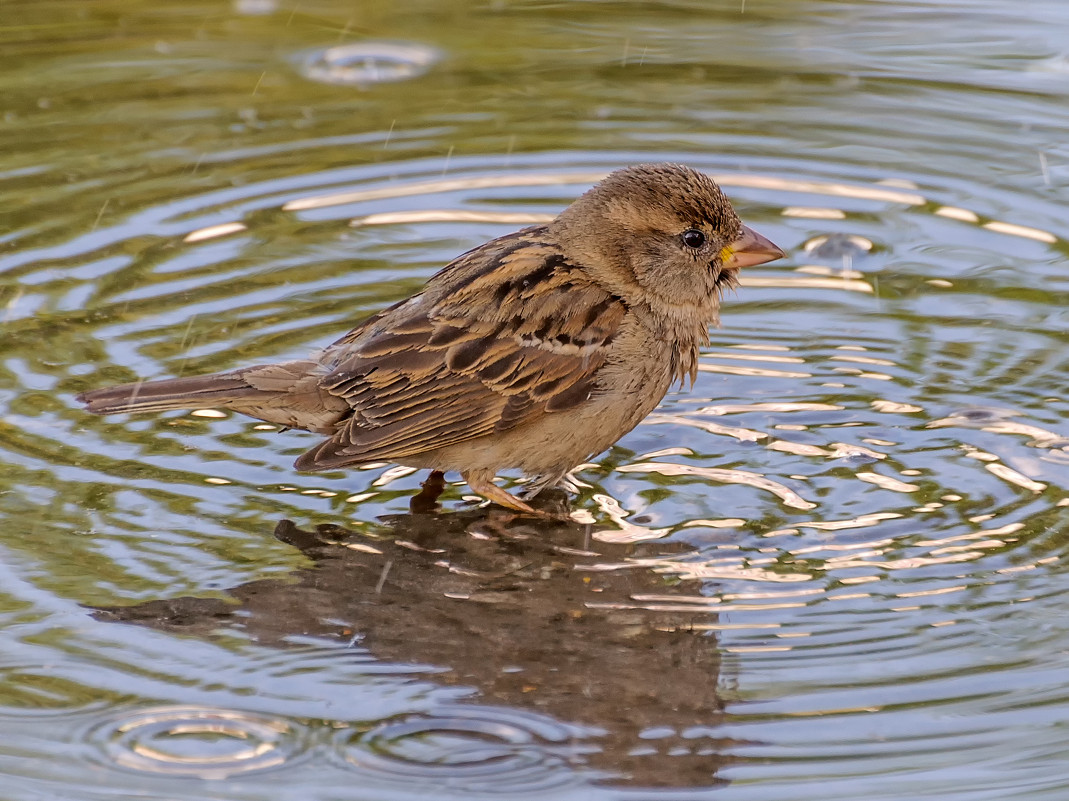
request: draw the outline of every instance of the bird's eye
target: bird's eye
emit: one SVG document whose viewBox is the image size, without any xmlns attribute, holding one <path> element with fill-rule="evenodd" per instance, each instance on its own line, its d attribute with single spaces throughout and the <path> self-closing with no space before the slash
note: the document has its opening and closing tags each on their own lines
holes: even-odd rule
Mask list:
<svg viewBox="0 0 1069 801">
<path fill-rule="evenodd" d="M 706 243 L 706 236 L 702 231 L 694 229 L 688 229 L 682 233 L 682 240 L 687 247 L 694 249 L 699 249 Z"/>
</svg>

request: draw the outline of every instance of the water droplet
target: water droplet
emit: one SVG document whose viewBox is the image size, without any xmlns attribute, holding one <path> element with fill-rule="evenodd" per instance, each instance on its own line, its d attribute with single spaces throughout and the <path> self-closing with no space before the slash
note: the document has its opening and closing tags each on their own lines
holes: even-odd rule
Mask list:
<svg viewBox="0 0 1069 801">
<path fill-rule="evenodd" d="M 411 43 L 397 43 L 368 41 L 334 47 L 314 52 L 304 59 L 300 70 L 305 77 L 320 82 L 339 85 L 359 86 L 407 80 L 423 74 L 440 59 L 440 52 L 428 46 Z"/>
<path fill-rule="evenodd" d="M 820 236 L 810 240 L 803 246 L 804 250 L 813 257 L 827 259 L 856 258 L 871 251 L 874 246 L 873 242 L 863 237 L 836 233 L 830 235 Z"/>
</svg>

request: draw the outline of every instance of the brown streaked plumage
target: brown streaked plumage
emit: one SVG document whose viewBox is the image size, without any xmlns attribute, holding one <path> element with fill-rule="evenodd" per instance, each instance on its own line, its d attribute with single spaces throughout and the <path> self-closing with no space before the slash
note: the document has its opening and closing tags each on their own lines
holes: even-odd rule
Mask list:
<svg viewBox="0 0 1069 801">
<path fill-rule="evenodd" d="M 717 323 L 721 291 L 736 284 L 737 269 L 782 257 L 777 246 L 743 226 L 724 194 L 709 177 L 681 165 L 655 163 L 618 170 L 578 199 L 549 224 L 529 227 L 489 242 L 463 254 L 430 279 L 422 292 L 373 316 L 333 344 L 301 360 L 242 368 L 226 373 L 133 384 L 85 392 L 77 397 L 94 413 L 145 412 L 219 406 L 287 427 L 309 430 L 329 437 L 296 460 L 298 471 L 324 470 L 382 460 L 439 471 L 458 470 L 475 492 L 513 509 L 531 511 L 530 506 L 491 483 L 496 471 L 513 467 L 538 478 L 534 490 L 558 482 L 570 468 L 611 445 L 652 411 L 674 381 L 695 377 L 699 347 L 708 341 L 708 326 Z"/>
</svg>

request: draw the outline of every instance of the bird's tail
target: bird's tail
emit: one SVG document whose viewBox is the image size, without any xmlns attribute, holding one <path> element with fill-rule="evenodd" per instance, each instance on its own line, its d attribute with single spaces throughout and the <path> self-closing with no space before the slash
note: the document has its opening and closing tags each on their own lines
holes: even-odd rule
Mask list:
<svg viewBox="0 0 1069 801">
<path fill-rule="evenodd" d="M 85 404 L 89 412 L 102 415 L 127 412 L 148 413 L 182 409 L 224 407 L 247 402 L 265 394 L 245 381 L 242 376 L 243 371 L 225 373 L 134 383 L 87 391 L 78 395 L 77 400 Z"/>
</svg>

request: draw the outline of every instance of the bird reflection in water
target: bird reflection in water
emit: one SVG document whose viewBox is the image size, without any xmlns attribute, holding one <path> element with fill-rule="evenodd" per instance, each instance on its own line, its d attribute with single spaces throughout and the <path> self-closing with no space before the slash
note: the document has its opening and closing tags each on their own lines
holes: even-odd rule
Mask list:
<svg viewBox="0 0 1069 801">
<path fill-rule="evenodd" d="M 643 554 L 650 544 L 590 543 L 588 528 L 574 523 L 534 520 L 492 507 L 439 515 L 414 513 L 387 516 L 374 536 L 331 524 L 305 530 L 286 519 L 278 523 L 274 535 L 307 555 L 315 564 L 281 579 L 258 580 L 228 590 L 233 601 L 189 597 L 152 601 L 134 606 L 96 608 L 97 619 L 138 624 L 175 633 L 209 636 L 229 626 L 262 645 L 285 649 L 298 636 L 346 644 L 357 642 L 383 663 L 432 665 L 443 669 L 432 676 L 440 684 L 477 688 L 479 702 L 532 711 L 596 732 L 582 754 L 586 766 L 614 783 L 645 786 L 706 787 L 717 783 L 727 743 L 716 734 L 725 709 L 719 692 L 720 656 L 709 626 L 716 619 L 710 611 L 670 612 L 645 609 L 634 597 L 689 592 L 644 569 L 599 571 L 596 566 Z M 419 503 L 432 502 L 437 488 L 431 477 Z M 655 546 L 659 553 L 677 546 L 662 542 Z"/>
</svg>

